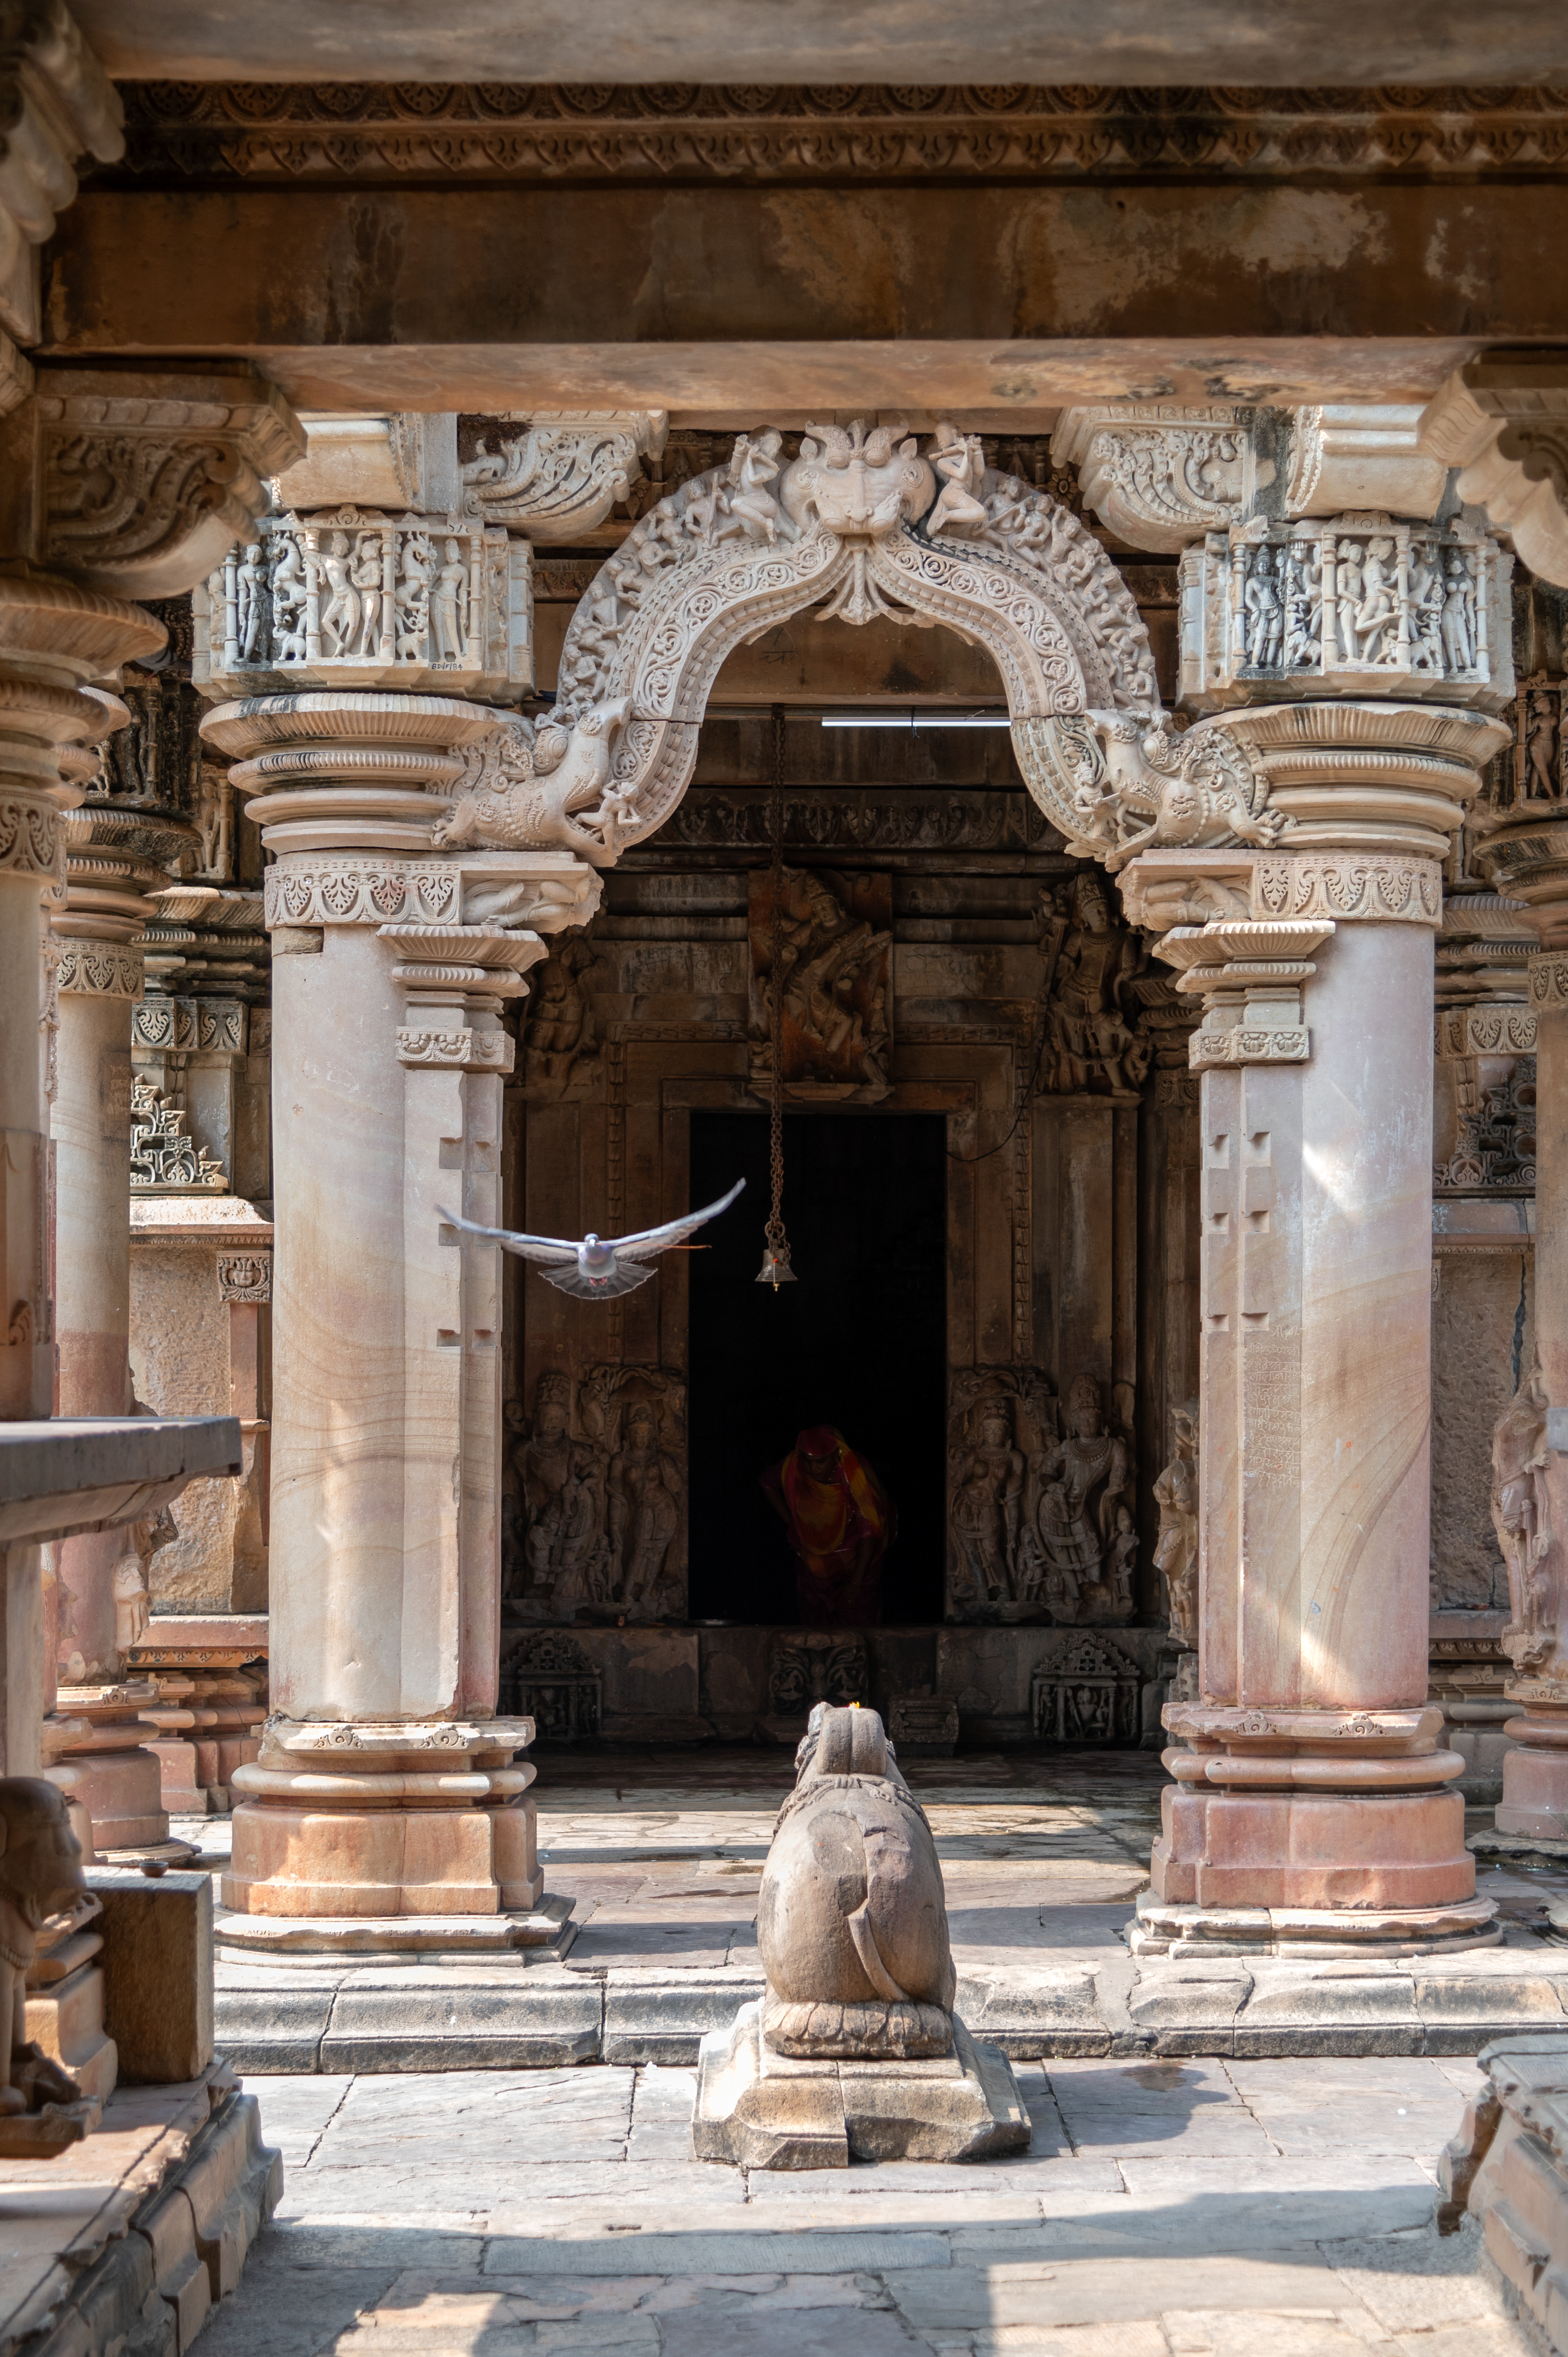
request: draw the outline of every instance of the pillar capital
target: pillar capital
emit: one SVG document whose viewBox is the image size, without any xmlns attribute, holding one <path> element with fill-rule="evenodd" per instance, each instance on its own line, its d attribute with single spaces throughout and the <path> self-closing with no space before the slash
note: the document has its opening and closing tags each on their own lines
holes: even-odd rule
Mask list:
<svg viewBox="0 0 1568 2357">
<path fill-rule="evenodd" d="M 1493 536 L 1461 517 L 1429 522 L 1380 508 L 1293 519 L 1260 515 L 1204 534 L 1185 551 L 1180 561 L 1180 694 L 1187 708 L 1200 713 L 1262 700 L 1385 697 L 1500 711 L 1514 694 L 1510 584 L 1513 559 Z"/>
<path fill-rule="evenodd" d="M 1062 412 L 1051 438 L 1054 463 L 1078 468 L 1084 500 L 1111 531 L 1135 549 L 1176 554 L 1208 534 L 1259 522 L 1334 517 L 1345 511 L 1379 511 L 1410 519 L 1432 519 L 1444 500 L 1447 477 L 1444 460 L 1421 444 L 1421 404 L 1352 403 L 1279 409 L 1231 401 L 1201 404 L 1123 401 L 1073 407 Z"/>
<path fill-rule="evenodd" d="M 156 598 L 180 594 L 209 573 L 270 503 L 265 479 L 298 455 L 304 437 L 282 394 L 246 362 L 216 361 L 191 368 L 123 371 L 43 362 L 36 368 L 35 392 L 0 424 L 0 536 L 7 554 L 106 596 Z"/>
</svg>

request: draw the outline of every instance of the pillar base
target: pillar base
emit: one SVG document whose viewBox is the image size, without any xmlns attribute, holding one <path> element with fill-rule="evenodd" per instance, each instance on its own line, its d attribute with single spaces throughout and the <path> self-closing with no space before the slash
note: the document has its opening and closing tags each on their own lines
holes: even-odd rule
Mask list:
<svg viewBox="0 0 1568 2357">
<path fill-rule="evenodd" d="M 1162 1829 L 1150 1859 L 1154 1900 L 1165 1907 L 1256 1919 L 1247 1935 L 1270 1948 L 1277 1934 L 1263 1920 L 1277 1912 L 1355 1921 L 1418 1912 L 1423 1921 L 1375 1935 L 1378 1939 L 1424 1938 L 1426 1920 L 1475 1903 L 1475 1860 L 1465 1846 L 1464 1801 L 1450 1786 L 1466 1767 L 1460 1755 L 1435 1748 L 1443 1713 L 1433 1706 L 1350 1713 L 1166 1706 L 1166 1727 L 1189 1742 L 1163 1755 L 1176 1783 L 1162 1795 Z M 1358 1953 L 1367 1942 L 1353 1929 L 1345 1934 Z"/>
<path fill-rule="evenodd" d="M 1210 1908 L 1171 1904 L 1146 1891 L 1140 1899 L 1127 1941 L 1134 1956 L 1195 1957 L 1231 1954 L 1308 1958 L 1423 1955 L 1498 1945 L 1503 1935 L 1494 1901 L 1480 1899 L 1427 1909 Z"/>
<path fill-rule="evenodd" d="M 160 1762 L 136 1740 L 142 1730 L 138 1713 L 156 1697 L 150 1681 L 132 1681 L 108 1685 L 61 1685 L 57 1692 L 56 1718 L 85 1723 L 84 1732 L 49 1747 L 53 1781 L 84 1806 L 91 1821 L 94 1851 L 102 1857 L 127 1852 L 177 1862 L 197 1855 L 189 1845 L 171 1841 L 167 1813 L 162 1803 Z"/>
<path fill-rule="evenodd" d="M 509 1764 L 532 1738 L 532 1720 L 424 1723 L 271 1722 L 257 1762 L 235 1770 L 231 1867 L 220 1885 L 222 1905 L 242 1913 L 286 1917 L 495 1916 L 513 1910 L 532 1912 L 543 1892 L 536 1849 L 534 1803 L 523 1797 L 536 1772 L 531 1764 Z"/>
<path fill-rule="evenodd" d="M 1503 1731 L 1513 1746 L 1503 1760 L 1503 1796 L 1494 1813 L 1497 1835 L 1528 1838 L 1532 1845 L 1560 1845 L 1568 1855 L 1568 1710 L 1555 1707 L 1522 1682 L 1509 1688 L 1509 1701 L 1522 1706 L 1521 1714 L 1506 1721 Z"/>
</svg>

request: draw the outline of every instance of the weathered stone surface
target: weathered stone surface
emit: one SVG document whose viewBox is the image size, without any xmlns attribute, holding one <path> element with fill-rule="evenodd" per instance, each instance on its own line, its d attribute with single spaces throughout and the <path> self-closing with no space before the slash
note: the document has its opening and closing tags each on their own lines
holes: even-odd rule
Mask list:
<svg viewBox="0 0 1568 2357">
<path fill-rule="evenodd" d="M 798 2060 L 774 2052 L 766 2040 L 762 2002 L 743 2006 L 728 2028 L 704 2037 L 699 2060 L 692 2144 L 699 2158 L 725 2160 L 749 2168 L 792 2170 L 847 2167 L 850 2158 L 963 2161 L 1027 2149 L 1031 2128 L 1008 2061 L 998 2048 L 974 2042 L 955 2018 L 952 2053 L 931 2061 Z"/>
<path fill-rule="evenodd" d="M 128 1868 L 99 1868 L 91 1872 L 89 1888 L 103 1907 L 106 2025 L 120 2050 L 120 2077 L 126 2085 L 195 2081 L 214 2059 L 212 1910 L 212 1879 L 202 1872 L 173 1872 L 154 1879 Z"/>
<path fill-rule="evenodd" d="M 899 1774 L 876 1713 L 818 1703 L 800 1749 L 796 1791 L 783 1805 L 762 1877 L 757 1940 L 768 1984 L 763 2016 L 766 2042 L 778 2054 L 903 2059 L 947 2053 L 950 2041 L 948 2020 L 955 1986 L 940 1870 L 928 1823 Z"/>
</svg>

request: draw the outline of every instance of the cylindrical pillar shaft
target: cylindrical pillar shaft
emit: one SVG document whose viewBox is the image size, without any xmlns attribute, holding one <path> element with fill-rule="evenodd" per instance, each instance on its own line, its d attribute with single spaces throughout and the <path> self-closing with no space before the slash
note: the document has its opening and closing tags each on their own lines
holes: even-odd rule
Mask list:
<svg viewBox="0 0 1568 2357">
<path fill-rule="evenodd" d="M 1441 910 L 1440 834 L 1427 823 L 1497 746 L 1498 726 L 1457 710 L 1320 705 L 1247 710 L 1217 723 L 1248 747 L 1287 811 L 1294 790 L 1305 815 L 1273 850 L 1145 855 L 1127 873 L 1132 912 L 1200 873 L 1248 912 L 1177 927 L 1160 948 L 1208 1008 L 1190 1051 L 1202 1078 L 1199 1699 L 1166 1706 L 1172 1773 L 1140 1936 L 1149 1949 L 1200 1950 L 1206 1939 L 1264 1952 L 1350 1953 L 1467 1944 L 1497 1936 L 1465 1843 L 1460 1756 L 1440 1747 L 1442 1709 L 1428 1705 L 1433 942 Z"/>
</svg>

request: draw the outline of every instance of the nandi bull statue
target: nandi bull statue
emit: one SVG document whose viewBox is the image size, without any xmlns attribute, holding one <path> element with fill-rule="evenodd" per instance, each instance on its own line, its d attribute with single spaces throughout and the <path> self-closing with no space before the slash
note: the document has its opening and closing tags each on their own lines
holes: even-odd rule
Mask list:
<svg viewBox="0 0 1568 2357">
<path fill-rule="evenodd" d="M 447 813 L 433 826 L 432 840 L 437 848 L 567 849 L 595 866 L 613 865 L 632 816 L 617 790 L 611 771 L 617 737 L 631 716 L 630 700 L 625 698 L 575 714 L 564 712 L 536 725 L 520 718 L 464 751 L 464 768 Z"/>
<path fill-rule="evenodd" d="M 997 2048 L 973 2040 L 953 2010 L 955 1981 L 940 1861 L 926 1816 L 908 1789 L 877 1713 L 819 1703 L 797 1754 L 797 1787 L 780 1810 L 763 1874 L 757 1931 L 767 1991 L 702 2041 L 693 2138 L 696 2157 L 775 2169 L 847 2166 L 849 2158 L 961 2160 L 1026 2149 L 1031 2130 L 1006 2059 Z"/>
</svg>

